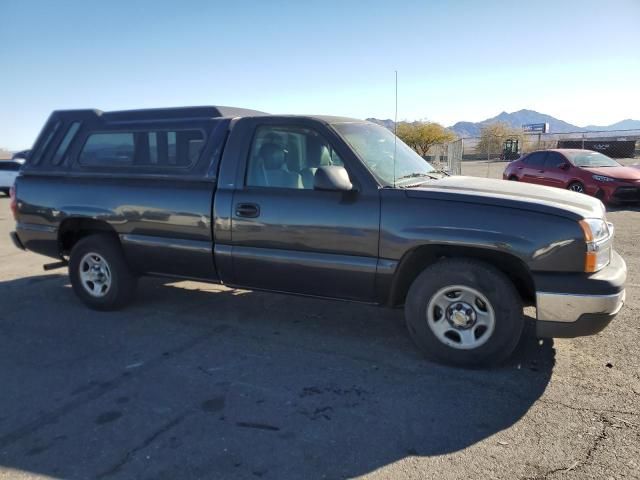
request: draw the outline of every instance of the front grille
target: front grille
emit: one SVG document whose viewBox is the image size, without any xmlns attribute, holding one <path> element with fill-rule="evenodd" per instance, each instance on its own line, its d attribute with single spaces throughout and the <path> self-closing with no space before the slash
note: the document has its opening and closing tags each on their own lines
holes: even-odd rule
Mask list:
<svg viewBox="0 0 640 480">
<path fill-rule="evenodd" d="M 615 191 L 613 196 L 616 200 L 625 201 L 640 201 L 640 188 L 636 187 L 618 187 Z"/>
</svg>

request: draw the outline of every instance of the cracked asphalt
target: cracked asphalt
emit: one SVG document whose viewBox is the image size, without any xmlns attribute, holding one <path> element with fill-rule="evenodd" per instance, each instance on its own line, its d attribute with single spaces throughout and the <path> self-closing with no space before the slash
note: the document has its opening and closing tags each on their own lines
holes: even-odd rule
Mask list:
<svg viewBox="0 0 640 480">
<path fill-rule="evenodd" d="M 42 272 L 46 258 L 14 249 L 6 235 L 13 226 L 6 198 L 0 196 L 0 479 L 178 479 L 391 478 L 579 479 L 640 478 L 640 259 L 637 240 L 640 236 L 640 209 L 613 210 L 608 216 L 617 228 L 616 247 L 629 264 L 627 306 L 603 333 L 590 337 L 539 342 L 529 331 L 513 358 L 501 368 L 479 371 L 455 369 L 427 363 L 414 348 L 404 328 L 402 311 L 344 303 L 228 289 L 220 286 L 158 279 L 142 279 L 136 303 L 121 312 L 99 313 L 85 309 L 73 295 L 65 270 Z"/>
</svg>

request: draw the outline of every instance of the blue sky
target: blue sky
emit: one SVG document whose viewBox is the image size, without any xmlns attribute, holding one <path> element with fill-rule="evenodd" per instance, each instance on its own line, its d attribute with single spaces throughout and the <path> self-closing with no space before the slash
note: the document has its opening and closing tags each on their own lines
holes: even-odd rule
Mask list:
<svg viewBox="0 0 640 480">
<path fill-rule="evenodd" d="M 0 147 L 29 148 L 49 113 L 55 109 L 94 107 L 104 110 L 148 107 L 213 104 L 240 106 L 276 113 L 323 113 L 359 117 L 392 117 L 394 109 L 394 70 L 399 70 L 399 119 L 428 119 L 448 125 L 460 120 L 478 121 L 502 112 L 531 108 L 579 125 L 612 123 L 627 118 L 640 119 L 640 0 L 470 1 L 316 1 L 312 0 L 290 1 L 140 1 L 136 0 L 84 1 L 0 0 L 0 66 Z"/>
</svg>

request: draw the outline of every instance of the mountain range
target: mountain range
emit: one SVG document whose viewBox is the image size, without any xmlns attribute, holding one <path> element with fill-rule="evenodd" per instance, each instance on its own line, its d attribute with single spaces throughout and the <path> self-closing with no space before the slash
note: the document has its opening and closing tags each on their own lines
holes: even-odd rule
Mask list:
<svg viewBox="0 0 640 480">
<path fill-rule="evenodd" d="M 523 109 L 512 113 L 503 112 L 496 116 L 479 122 L 473 122 L 461 121 L 456 123 L 448 128 L 456 133 L 459 137 L 472 137 L 479 136 L 483 126 L 494 123 L 500 122 L 505 123 L 514 128 L 521 128 L 523 124 L 540 123 L 549 123 L 549 131 L 552 133 L 559 133 L 593 131 L 608 131 L 619 130 L 640 129 L 640 120 L 627 119 L 613 124 L 604 126 L 590 125 L 583 127 L 576 126 L 547 114 L 540 113 L 532 110 Z M 373 118 L 366 119 L 384 126 L 393 130 L 394 121 L 390 119 L 381 120 Z"/>
</svg>

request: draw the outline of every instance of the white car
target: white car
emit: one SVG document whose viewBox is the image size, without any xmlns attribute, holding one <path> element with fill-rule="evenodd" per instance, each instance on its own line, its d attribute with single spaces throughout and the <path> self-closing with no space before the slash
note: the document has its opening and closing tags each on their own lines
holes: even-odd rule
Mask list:
<svg viewBox="0 0 640 480">
<path fill-rule="evenodd" d="M 10 189 L 13 185 L 21 167 L 24 163 L 24 159 L 18 159 L 14 160 L 8 160 L 4 161 L 0 160 L 0 192 L 2 192 L 8 196 Z"/>
</svg>

